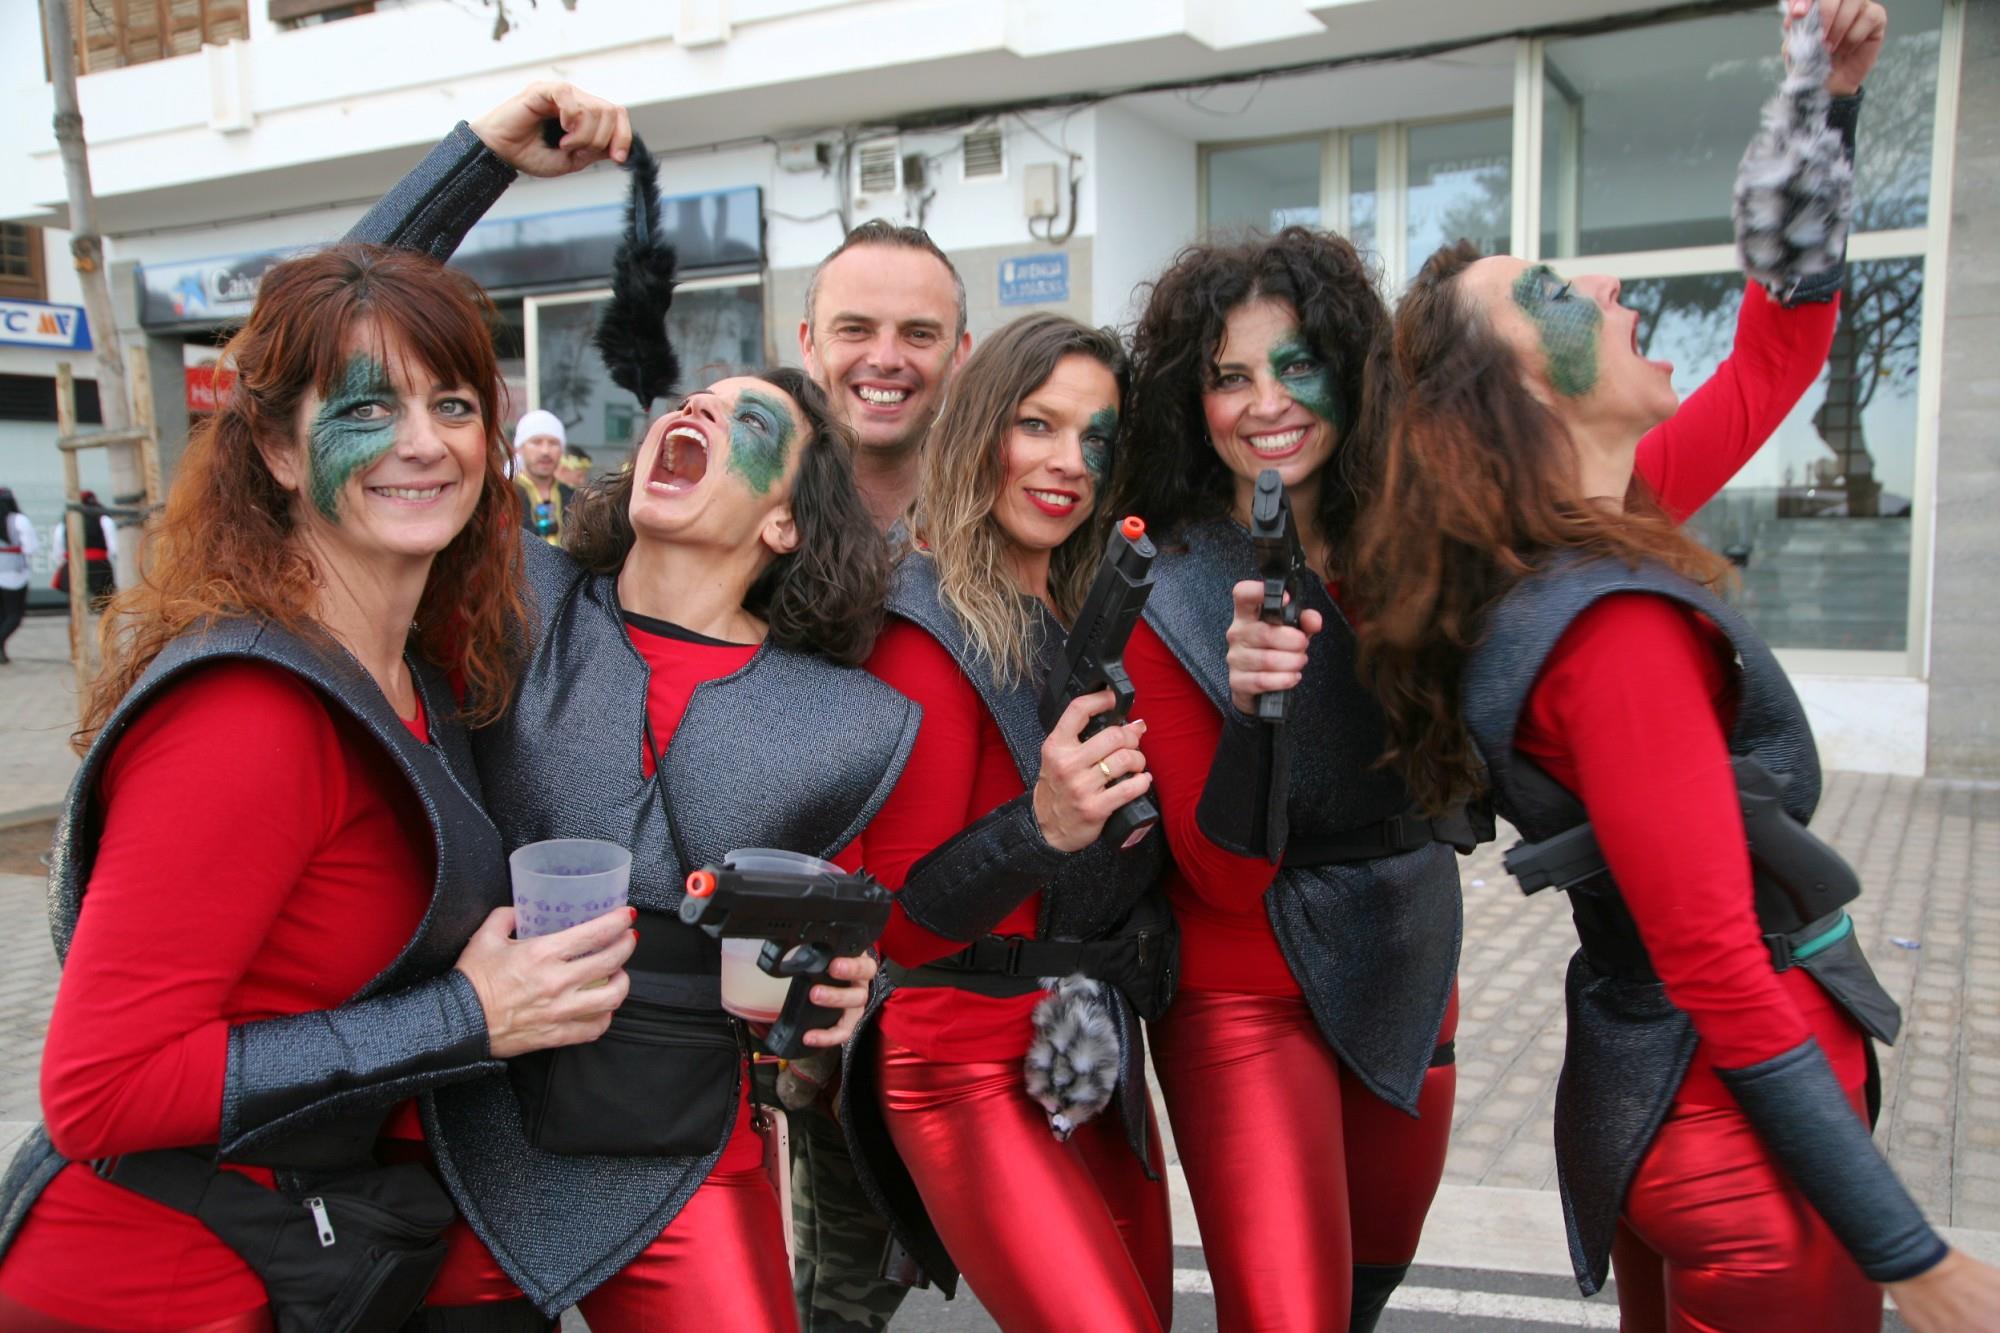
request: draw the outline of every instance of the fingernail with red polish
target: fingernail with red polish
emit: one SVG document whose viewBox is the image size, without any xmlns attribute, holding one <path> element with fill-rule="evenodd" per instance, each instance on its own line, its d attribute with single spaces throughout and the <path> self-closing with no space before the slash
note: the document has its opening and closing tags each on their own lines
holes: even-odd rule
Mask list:
<svg viewBox="0 0 2000 1333">
<path fill-rule="evenodd" d="M 634 907 L 628 907 L 629 919 L 634 922 L 636 922 L 639 910 Z"/>
</svg>

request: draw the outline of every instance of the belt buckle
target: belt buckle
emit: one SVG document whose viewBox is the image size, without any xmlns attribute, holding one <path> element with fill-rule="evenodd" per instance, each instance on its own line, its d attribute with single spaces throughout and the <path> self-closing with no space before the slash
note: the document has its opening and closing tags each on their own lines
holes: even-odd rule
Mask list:
<svg viewBox="0 0 2000 1333">
<path fill-rule="evenodd" d="M 1771 955 L 1774 970 L 1781 973 L 1790 969 L 1793 965 L 1792 945 L 1789 936 L 1783 933 L 1773 933 L 1764 935 L 1764 941 Z"/>
<path fill-rule="evenodd" d="M 1006 952 L 1003 967 L 1004 974 L 1011 977 L 1021 976 L 1020 960 L 1023 947 L 1027 941 L 1023 936 L 1015 935 L 1006 937 Z"/>
</svg>

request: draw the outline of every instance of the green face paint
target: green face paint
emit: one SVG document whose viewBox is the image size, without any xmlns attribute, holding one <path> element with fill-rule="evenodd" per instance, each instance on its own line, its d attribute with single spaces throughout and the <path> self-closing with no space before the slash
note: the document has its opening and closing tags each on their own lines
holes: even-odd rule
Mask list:
<svg viewBox="0 0 2000 1333">
<path fill-rule="evenodd" d="M 784 473 L 788 448 L 794 435 L 793 419 L 789 409 L 781 400 L 754 390 L 744 390 L 738 397 L 731 424 L 729 469 L 740 477 L 759 495 L 768 494 L 771 487 Z"/>
<path fill-rule="evenodd" d="M 1512 296 L 1518 307 L 1537 325 L 1552 387 L 1563 397 L 1580 397 L 1590 392 L 1598 378 L 1598 346 L 1603 314 L 1595 302 L 1571 292 L 1570 286 L 1543 264 L 1526 269 L 1513 283 Z"/>
<path fill-rule="evenodd" d="M 366 354 L 353 356 L 317 411 L 309 429 L 309 489 L 314 504 L 329 521 L 339 522 L 339 496 L 350 478 L 385 455 L 395 445 L 397 390 L 385 366 Z M 360 419 L 354 414 L 373 403 L 387 409 L 382 415 Z"/>
<path fill-rule="evenodd" d="M 1083 460 L 1095 484 L 1101 486 L 1105 479 L 1111 445 L 1116 438 L 1119 416 L 1117 409 L 1105 406 L 1088 419 L 1081 444 Z"/>
<path fill-rule="evenodd" d="M 1346 410 L 1340 387 L 1330 366 L 1317 356 L 1295 329 L 1278 340 L 1269 353 L 1268 362 L 1272 372 L 1290 397 L 1316 416 L 1338 428 L 1345 427 Z"/>
</svg>

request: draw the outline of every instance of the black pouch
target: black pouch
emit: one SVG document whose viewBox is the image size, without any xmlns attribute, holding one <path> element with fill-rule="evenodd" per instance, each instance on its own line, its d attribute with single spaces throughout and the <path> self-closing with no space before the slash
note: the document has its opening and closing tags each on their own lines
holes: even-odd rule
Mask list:
<svg viewBox="0 0 2000 1333">
<path fill-rule="evenodd" d="M 633 973 L 634 991 L 614 1014 L 609 1028 L 597 1041 L 521 1055 L 507 1062 L 529 1139 L 539 1150 L 562 1155 L 656 1156 L 703 1156 L 715 1150 L 735 1114 L 744 1050 L 732 1020 L 715 1010 L 698 1011 L 641 998 L 647 974 Z"/>
<path fill-rule="evenodd" d="M 1091 976 L 1117 986 L 1142 1020 L 1155 1021 L 1165 1014 L 1177 987 L 1179 967 L 1179 931 L 1163 893 L 1147 892 L 1110 936 L 1092 944 Z"/>
<path fill-rule="evenodd" d="M 365 1168 L 322 1180 L 296 1199 L 232 1171 L 218 1170 L 210 1156 L 188 1149 L 133 1154 L 98 1164 L 99 1173 L 119 1185 L 193 1215 L 249 1264 L 266 1287 L 279 1333 L 357 1333 L 398 1327 L 419 1308 L 446 1255 L 442 1234 L 457 1214 L 447 1193 L 425 1167 L 412 1163 Z"/>
</svg>

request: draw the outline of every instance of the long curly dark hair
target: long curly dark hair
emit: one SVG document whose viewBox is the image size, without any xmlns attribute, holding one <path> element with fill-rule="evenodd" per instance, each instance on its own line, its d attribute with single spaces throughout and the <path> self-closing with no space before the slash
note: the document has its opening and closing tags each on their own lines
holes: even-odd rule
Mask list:
<svg viewBox="0 0 2000 1333">
<path fill-rule="evenodd" d="M 858 665 L 866 660 L 880 627 L 889 582 L 890 552 L 857 491 L 853 476 L 854 435 L 835 415 L 821 389 L 799 369 L 779 367 L 749 372 L 796 403 L 808 427 L 789 503 L 800 538 L 795 550 L 775 558 L 748 590 L 742 607 L 767 623 L 771 641 L 781 648 L 818 654 L 843 665 Z M 637 539 L 628 514 L 635 484 L 632 466 L 577 492 L 565 516 L 564 545 L 570 555 L 594 573 L 617 574 Z"/>
<path fill-rule="evenodd" d="M 256 617 L 297 632 L 310 629 L 328 571 L 316 565 L 300 532 L 306 509 L 272 475 L 262 451 L 299 448 L 301 406 L 312 393 L 326 394 L 341 375 L 351 334 L 365 328 L 396 338 L 441 382 L 467 384 L 478 399 L 487 444 L 473 516 L 431 565 L 410 638 L 415 650 L 466 688 L 465 721 L 475 725 L 493 720 L 509 701 L 519 666 L 519 628 L 524 618 L 517 493 L 503 471 L 498 372 L 490 329 L 491 303 L 477 285 L 426 256 L 403 250 L 344 244 L 286 261 L 266 273 L 249 319 L 223 352 L 237 377 L 215 414 L 194 431 L 161 515 L 148 532 L 144 581 L 118 595 L 99 626 L 105 666 L 90 688 L 74 742 L 80 750 L 93 738 L 148 665 L 172 640 L 217 617 Z"/>
<path fill-rule="evenodd" d="M 1140 515 L 1158 536 L 1170 541 L 1187 525 L 1228 514 L 1234 495 L 1234 478 L 1209 441 L 1201 398 L 1210 381 L 1230 311 L 1261 296 L 1290 303 L 1309 346 L 1330 368 L 1352 413 L 1339 435 L 1320 490 L 1315 524 L 1336 565 L 1345 566 L 1353 525 L 1372 482 L 1384 433 L 1386 358 L 1390 322 L 1370 265 L 1347 240 L 1330 233 L 1293 225 L 1272 236 L 1187 247 L 1151 285 L 1147 306 L 1134 332 L 1132 382 L 1107 512 Z"/>
<path fill-rule="evenodd" d="M 1465 660 L 1480 642 L 1492 606 L 1518 581 L 1561 551 L 1637 563 L 1651 559 L 1710 587 L 1722 583 L 1730 567 L 1675 524 L 1635 473 L 1620 511 L 1576 499 L 1576 450 L 1564 423 L 1527 389 L 1519 356 L 1482 316 L 1457 280 L 1481 255 L 1464 241 L 1433 253 L 1398 306 L 1394 327 L 1394 369 L 1401 394 L 1386 445 L 1380 490 L 1362 517 L 1346 591 L 1361 609 L 1361 676 L 1381 701 L 1388 722 L 1388 760 L 1427 809 L 1442 810 L 1478 788 L 1483 771 L 1460 713 L 1459 692 Z"/>
</svg>

